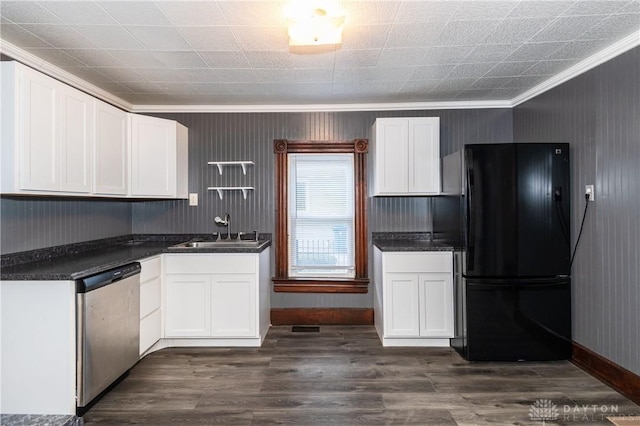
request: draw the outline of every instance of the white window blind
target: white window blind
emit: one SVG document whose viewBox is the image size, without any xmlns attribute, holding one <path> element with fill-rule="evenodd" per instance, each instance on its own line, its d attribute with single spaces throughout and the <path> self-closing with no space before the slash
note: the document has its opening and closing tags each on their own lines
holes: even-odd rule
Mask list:
<svg viewBox="0 0 640 426">
<path fill-rule="evenodd" d="M 290 277 L 322 277 L 353 278 L 355 274 L 354 223 L 354 170 L 352 154 L 288 154 L 289 178 L 288 222 L 289 272 Z"/>
</svg>

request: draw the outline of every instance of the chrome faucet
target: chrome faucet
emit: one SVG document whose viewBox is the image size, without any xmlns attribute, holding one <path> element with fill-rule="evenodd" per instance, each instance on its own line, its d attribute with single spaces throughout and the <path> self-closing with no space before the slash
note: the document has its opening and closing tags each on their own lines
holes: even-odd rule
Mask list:
<svg viewBox="0 0 640 426">
<path fill-rule="evenodd" d="M 216 216 L 214 220 L 216 224 L 224 226 L 228 227 L 227 228 L 227 238 L 225 239 L 229 240 L 231 239 L 230 234 L 231 236 L 230 221 L 230 216 L 227 212 L 226 214 L 225 212 L 224 219 L 222 219 L 218 216 Z M 220 233 L 218 233 L 218 239 L 220 239 Z"/>
</svg>

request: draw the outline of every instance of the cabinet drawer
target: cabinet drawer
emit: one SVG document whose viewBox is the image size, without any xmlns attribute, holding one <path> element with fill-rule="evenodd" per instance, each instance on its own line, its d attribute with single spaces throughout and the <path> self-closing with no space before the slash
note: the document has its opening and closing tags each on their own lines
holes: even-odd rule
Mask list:
<svg viewBox="0 0 640 426">
<path fill-rule="evenodd" d="M 404 252 L 402 253 L 383 253 L 383 261 L 385 272 L 415 273 L 428 272 L 452 272 L 452 252 Z"/>
<path fill-rule="evenodd" d="M 190 273 L 194 274 L 211 273 L 256 273 L 257 269 L 257 255 L 252 253 L 242 254 L 233 253 L 235 254 L 219 253 L 221 254 L 189 254 L 165 255 L 165 273 L 169 274 L 174 273 Z"/>
<path fill-rule="evenodd" d="M 140 329 L 139 352 L 141 355 L 161 338 L 161 310 L 157 310 L 150 315 L 140 321 Z"/>
<path fill-rule="evenodd" d="M 150 258 L 144 259 L 140 261 L 141 265 L 140 283 L 143 283 L 153 278 L 161 276 L 161 258 L 162 257 L 158 256 Z"/>
<path fill-rule="evenodd" d="M 158 277 L 149 281 L 142 283 L 140 289 L 140 318 L 143 318 L 161 307 L 161 278 Z"/>
</svg>

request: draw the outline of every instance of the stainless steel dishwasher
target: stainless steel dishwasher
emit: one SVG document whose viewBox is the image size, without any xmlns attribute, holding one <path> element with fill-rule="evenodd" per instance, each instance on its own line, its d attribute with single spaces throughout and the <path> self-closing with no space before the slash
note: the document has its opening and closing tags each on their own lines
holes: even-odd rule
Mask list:
<svg viewBox="0 0 640 426">
<path fill-rule="evenodd" d="M 91 276 L 76 281 L 77 293 L 76 305 L 77 325 L 77 407 L 81 409 L 89 405 L 91 401 L 134 365 L 139 359 L 140 263 L 135 262 Z"/>
</svg>

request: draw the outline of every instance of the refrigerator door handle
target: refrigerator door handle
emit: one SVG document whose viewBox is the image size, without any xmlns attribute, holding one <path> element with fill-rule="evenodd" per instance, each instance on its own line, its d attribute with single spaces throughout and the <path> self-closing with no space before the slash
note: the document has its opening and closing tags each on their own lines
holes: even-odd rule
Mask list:
<svg viewBox="0 0 640 426">
<path fill-rule="evenodd" d="M 467 167 L 466 172 L 466 179 L 468 187 L 466 197 L 466 208 L 467 214 L 465 215 L 467 232 L 465 236 L 466 240 L 467 254 L 466 258 L 467 266 L 466 270 L 473 270 L 474 266 L 475 250 L 474 251 L 475 231 L 475 222 L 473 219 L 471 212 L 471 206 L 473 202 L 473 195 L 474 179 L 473 170 Z"/>
</svg>

